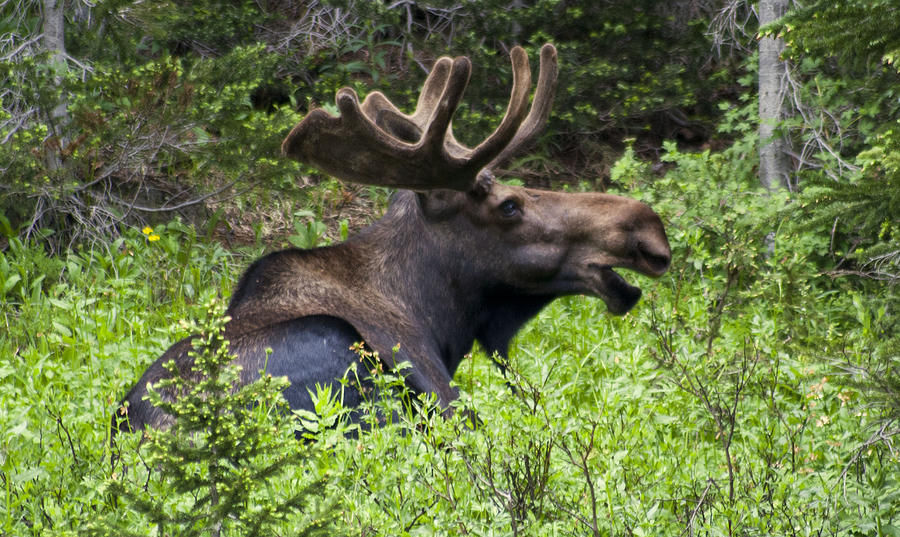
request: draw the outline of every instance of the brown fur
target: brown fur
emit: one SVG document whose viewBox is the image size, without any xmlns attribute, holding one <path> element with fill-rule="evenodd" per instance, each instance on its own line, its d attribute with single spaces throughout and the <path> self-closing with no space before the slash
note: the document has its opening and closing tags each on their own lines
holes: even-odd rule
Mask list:
<svg viewBox="0 0 900 537">
<path fill-rule="evenodd" d="M 342 90 L 337 101 L 343 115 L 335 118 L 321 111 L 309 114 L 286 138 L 284 152 L 351 180 L 417 189 L 398 191 L 384 217 L 345 242 L 324 248 L 275 252 L 257 261 L 245 272 L 231 299 L 226 336 L 244 372 L 241 382 L 250 382 L 265 363 L 291 379 L 289 402 L 297 408 L 310 405 L 305 392 L 317 383 L 334 383 L 355 359 L 347 347 L 361 338 L 390 367 L 400 360 L 412 364 L 406 382 L 417 392 L 434 393 L 445 408 L 456 395 L 450 383 L 462 358 L 478 340 L 489 353 L 505 354 L 510 340 L 523 324 L 557 296 L 579 294 L 600 297 L 614 315 L 628 312 L 642 293 L 612 270 L 618 266 L 656 278 L 667 270 L 671 254 L 661 219 L 642 202 L 602 193 L 573 194 L 543 191 L 494 183 L 483 164 L 503 160 L 534 137 L 549 112 L 556 76 L 556 51 L 549 44 L 542 49 L 541 74 L 531 111 L 525 116 L 531 74 L 523 50 L 513 49 L 515 80 L 510 112 L 489 139 L 471 151 L 444 132 L 468 78 L 469 61 L 441 59 L 429 77 L 415 115 L 402 115 L 381 94 L 371 95 L 360 108 L 354 92 Z M 133 427 L 165 424 L 168 418 L 143 399 L 147 385 L 168 375 L 162 364 L 173 358 L 184 375 L 190 371 L 190 340 L 182 340 L 151 365 L 126 398 Z M 267 347 L 274 351 L 266 363 Z"/>
</svg>

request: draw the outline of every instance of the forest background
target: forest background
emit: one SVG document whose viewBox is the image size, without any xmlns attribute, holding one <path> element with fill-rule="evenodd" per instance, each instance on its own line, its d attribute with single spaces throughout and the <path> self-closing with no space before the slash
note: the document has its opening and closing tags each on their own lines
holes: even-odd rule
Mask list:
<svg viewBox="0 0 900 537">
<path fill-rule="evenodd" d="M 0 535 L 447 535 L 899 535 L 900 527 L 897 436 L 900 411 L 900 291 L 900 8 L 894 0 L 799 1 L 687 0 L 433 0 L 231 0 L 227 1 L 1 0 L 0 16 Z M 475 71 L 454 125 L 464 142 L 480 139 L 500 119 L 511 80 L 507 52 L 516 43 L 535 53 L 548 40 L 560 50 L 560 84 L 548 129 L 531 153 L 513 162 L 499 179 L 538 187 L 612 191 L 646 200 L 663 216 L 673 249 L 673 269 L 659 281 L 643 281 L 643 301 L 627 317 L 609 317 L 598 300 L 576 297 L 556 301 L 516 338 L 505 378 L 477 348 L 456 375 L 464 410 L 445 420 L 421 409 L 433 403 L 406 393 L 395 372 L 370 372 L 396 397 L 370 401 L 365 415 L 397 417 L 371 430 L 353 428 L 335 393 L 317 393 L 318 413 L 293 417 L 281 411 L 276 378 L 234 395 L 218 319 L 240 271 L 263 252 L 287 246 L 310 247 L 339 240 L 379 216 L 390 194 L 385 189 L 343 184 L 279 156 L 280 141 L 311 106 L 331 106 L 336 89 L 349 85 L 362 94 L 378 89 L 410 107 L 432 61 L 439 55 L 469 55 Z M 169 432 L 109 438 L 116 402 L 171 342 L 199 330 L 210 335 L 198 349 L 216 383 L 192 392 L 171 411 L 184 419 Z M 221 428 L 188 419 L 200 409 L 231 409 Z M 310 442 L 294 442 L 294 419 L 301 419 Z M 481 418 L 474 431 L 466 416 Z"/>
</svg>

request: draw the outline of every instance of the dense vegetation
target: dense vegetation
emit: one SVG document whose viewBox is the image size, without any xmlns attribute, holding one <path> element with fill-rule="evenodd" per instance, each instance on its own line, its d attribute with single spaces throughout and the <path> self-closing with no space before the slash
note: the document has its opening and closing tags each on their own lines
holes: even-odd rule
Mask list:
<svg viewBox="0 0 900 537">
<path fill-rule="evenodd" d="M 895 443 L 900 413 L 900 134 L 896 56 L 900 22 L 892 1 L 806 2 L 775 24 L 760 30 L 743 2 L 407 1 L 140 2 L 111 0 L 65 3 L 65 59 L 41 46 L 48 3 L 0 1 L 0 141 L 0 535 L 424 535 L 439 534 L 518 535 L 897 535 L 900 531 L 900 458 Z M 353 375 L 371 375 L 395 397 L 368 403 L 368 418 L 397 417 L 378 427 L 360 429 L 348 423 L 337 393 L 319 392 L 317 414 L 289 415 L 279 400 L 280 379 L 267 379 L 234 394 L 218 317 L 241 270 L 264 251 L 290 244 L 306 247 L 338 239 L 377 214 L 386 201 L 384 190 L 339 184 L 278 156 L 279 141 L 311 103 L 328 103 L 341 84 L 413 99 L 427 63 L 439 53 L 470 54 L 476 69 L 456 130 L 474 138 L 489 128 L 506 99 L 509 76 L 503 47 L 519 42 L 533 50 L 548 39 L 561 49 L 561 85 L 550 127 L 533 154 L 512 164 L 509 180 L 573 190 L 605 188 L 646 200 L 663 216 L 673 249 L 673 270 L 658 281 L 640 281 L 646 295 L 632 314 L 612 318 L 599 300 L 575 297 L 554 302 L 517 337 L 505 377 L 478 348 L 459 370 L 460 410 L 448 419 L 427 410 L 434 402 L 405 392 L 398 371 L 382 371 L 364 355 Z M 183 387 L 187 395 L 169 410 L 184 419 L 169 431 L 109 438 L 116 403 L 149 364 L 176 338 L 205 332 L 196 363 L 213 382 Z M 758 185 L 754 45 L 759 30 L 784 39 L 786 119 L 780 128 L 793 150 L 790 188 L 769 192 Z M 309 442 L 294 442 L 295 419 L 301 421 Z"/>
</svg>

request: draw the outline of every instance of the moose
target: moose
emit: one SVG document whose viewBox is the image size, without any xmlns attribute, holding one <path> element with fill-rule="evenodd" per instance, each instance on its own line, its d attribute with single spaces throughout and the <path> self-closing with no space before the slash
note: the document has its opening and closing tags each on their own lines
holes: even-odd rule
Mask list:
<svg viewBox="0 0 900 537">
<path fill-rule="evenodd" d="M 488 353 L 506 355 L 512 336 L 556 297 L 577 294 L 601 298 L 611 314 L 624 314 L 635 305 L 642 293 L 615 271 L 618 267 L 656 278 L 666 272 L 670 262 L 670 249 L 661 218 L 644 203 L 605 193 L 563 193 L 508 185 L 493 180 L 494 170 L 535 139 L 549 116 L 558 73 L 556 49 L 548 43 L 541 48 L 538 81 L 530 109 L 531 72 L 527 55 L 521 47 L 511 49 L 513 85 L 506 113 L 495 131 L 473 149 L 462 144 L 452 134 L 451 120 L 469 80 L 472 65 L 467 57 L 438 58 L 424 84 L 413 114 L 404 114 L 380 92 L 371 92 L 361 104 L 355 91 L 345 87 L 336 94 L 339 117 L 315 108 L 285 137 L 283 153 L 344 181 L 397 188 L 383 217 L 343 242 L 325 247 L 276 251 L 257 260 L 243 274 L 229 303 L 225 336 L 241 372 L 240 383 L 251 383 L 261 372 L 290 379 L 284 395 L 292 408 L 313 409 L 310 393 L 317 383 L 336 385 L 359 355 L 350 348 L 362 341 L 389 368 L 402 361 L 410 363 L 405 382 L 416 393 L 432 393 L 445 410 L 458 393 L 450 383 L 463 357 L 477 340 Z M 191 338 L 178 341 L 150 366 L 124 399 L 118 413 L 130 429 L 167 426 L 171 418 L 144 398 L 148 384 L 170 375 L 163 364 L 173 359 L 183 375 L 190 371 Z M 352 390 L 344 392 L 344 406 L 359 406 L 363 395 Z"/>
</svg>

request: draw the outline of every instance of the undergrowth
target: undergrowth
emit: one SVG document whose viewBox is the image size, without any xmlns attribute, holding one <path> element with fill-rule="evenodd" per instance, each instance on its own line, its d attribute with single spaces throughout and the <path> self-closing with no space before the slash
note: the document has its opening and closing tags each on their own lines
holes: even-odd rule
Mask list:
<svg viewBox="0 0 900 537">
<path fill-rule="evenodd" d="M 328 526 L 337 534 L 364 535 L 891 535 L 900 532 L 900 488 L 897 481 L 898 454 L 890 440 L 897 431 L 890 381 L 880 393 L 865 377 L 896 365 L 893 329 L 897 291 L 889 286 L 821 275 L 815 261 L 829 241 L 796 225 L 792 201 L 763 194 L 729 154 L 685 154 L 668 148 L 672 171 L 658 179 L 629 152 L 615 167 L 616 181 L 653 205 L 663 216 L 674 252 L 672 270 L 656 282 L 630 275 L 646 292 L 634 312 L 613 318 L 597 298 L 571 297 L 555 301 L 517 337 L 504 376 L 479 349 L 462 364 L 456 380 L 462 392 L 452 417 L 428 410 L 434 400 L 405 393 L 399 372 L 377 372 L 374 381 L 397 396 L 365 404 L 363 420 L 381 420 L 378 427 L 353 428 L 335 393 L 321 389 L 316 396 L 317 414 L 286 422 L 275 384 L 256 392 L 269 407 L 235 399 L 261 427 L 247 429 L 247 441 L 266 449 L 236 466 L 190 462 L 203 487 L 185 487 L 177 472 L 165 470 L 172 447 L 204 446 L 200 430 L 173 429 L 191 440 L 159 451 L 159 443 L 124 433 L 110 443 L 110 423 L 118 401 L 150 362 L 193 328 L 179 319 L 211 319 L 206 304 L 227 299 L 241 270 L 262 248 L 228 251 L 177 222 L 126 233 L 111 245 L 72 249 L 52 258 L 39 245 L 12 238 L 0 257 L 0 492 L 0 534 L 9 535 L 108 533 L 124 525 L 138 535 L 243 535 L 258 527 L 280 536 Z M 207 519 L 186 518 L 211 489 L 230 483 L 208 477 L 254 475 L 254 468 L 268 469 L 228 511 Z M 303 213 L 295 241 L 319 242 L 314 215 Z M 295 442 L 291 426 L 303 429 L 307 442 Z M 281 513 L 254 526 L 261 513 Z M 215 333 L 215 321 L 198 329 Z M 219 397 L 237 397 L 224 388 Z"/>
</svg>

